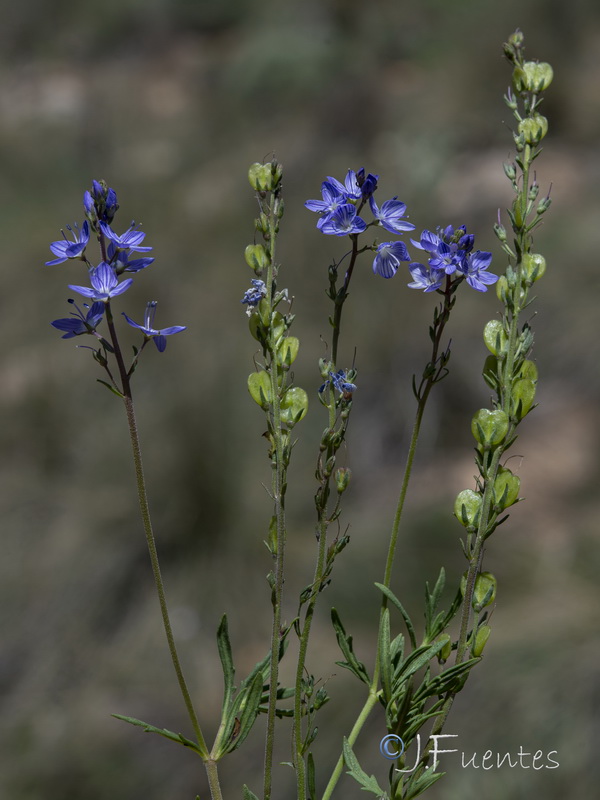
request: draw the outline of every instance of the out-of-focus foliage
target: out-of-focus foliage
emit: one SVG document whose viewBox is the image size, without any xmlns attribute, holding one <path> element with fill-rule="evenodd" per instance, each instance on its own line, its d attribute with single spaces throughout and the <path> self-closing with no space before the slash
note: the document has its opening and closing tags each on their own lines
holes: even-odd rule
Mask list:
<svg viewBox="0 0 600 800">
<path fill-rule="evenodd" d="M 316 365 L 327 336 L 327 264 L 340 253 L 317 230 L 303 200 L 317 195 L 321 179 L 363 166 L 380 176 L 380 196 L 400 195 L 418 229 L 464 223 L 502 261 L 490 226 L 510 195 L 501 164 L 512 152 L 502 97 L 509 79 L 500 44 L 518 24 L 526 33 L 530 54 L 551 62 L 556 75 L 544 112 L 552 123 L 538 180 L 544 192 L 551 180 L 554 204 L 537 238 L 549 264 L 537 307 L 539 399 L 510 467 L 521 476 L 523 502 L 486 553 L 500 586 L 486 661 L 456 704 L 448 727 L 465 751 L 558 750 L 559 770 L 463 770 L 455 761 L 429 798 L 586 797 L 600 779 L 594 748 L 598 698 L 598 480 L 597 251 L 600 108 L 600 14 L 593 0 L 421 1 L 134 0 L 4 3 L 0 4 L 0 234 L 2 245 L 0 405 L 2 555 L 0 574 L 0 796 L 16 800 L 159 800 L 205 796 L 204 775 L 189 754 L 119 724 L 108 715 L 115 711 L 188 733 L 160 626 L 135 499 L 124 416 L 117 400 L 99 386 L 89 353 L 61 340 L 48 322 L 67 313 L 65 284 L 82 282 L 77 266 L 42 267 L 59 227 L 82 218 L 81 195 L 93 178 L 104 178 L 118 191 L 122 218 L 142 221 L 157 260 L 127 296 L 128 313 L 139 319 L 147 299 L 159 298 L 162 318 L 189 326 L 161 358 L 152 351 L 135 378 L 136 398 L 156 530 L 181 650 L 202 715 L 215 721 L 221 699 L 214 631 L 227 611 L 241 673 L 265 654 L 268 637 L 268 555 L 262 544 L 269 516 L 261 418 L 244 387 L 252 359 L 241 300 L 251 274 L 243 259 L 256 209 L 245 179 L 248 164 L 274 152 L 285 167 L 286 211 L 278 253 L 294 303 L 303 358 L 294 364 L 299 384 L 316 391 L 321 382 Z M 348 302 L 342 356 L 361 370 L 347 456 L 354 475 L 347 505 L 352 541 L 339 563 L 330 599 L 352 623 L 357 645 L 372 638 L 379 598 L 368 582 L 378 580 L 412 411 L 409 376 L 423 367 L 431 299 L 408 292 L 402 273 L 385 285 L 365 262 Z M 462 295 L 454 315 L 452 369 L 430 409 L 393 590 L 413 609 L 442 562 L 460 574 L 459 527 L 452 515 L 453 498 L 473 473 L 469 419 L 487 393 L 479 372 L 486 354 L 480 331 L 495 308 L 494 297 Z M 295 457 L 296 488 L 289 496 L 291 527 L 288 619 L 294 614 L 294 595 L 308 580 L 313 541 L 312 474 L 322 422 L 315 401 Z M 225 766 L 224 793 L 233 797 L 260 767 L 261 734 L 257 733 Z M 344 676 L 326 686 L 333 700 L 321 714 L 338 726 L 357 711 Z M 355 750 L 367 772 L 387 769 L 377 750 L 383 727 L 376 719 Z M 312 657 L 338 658 L 324 603 Z M 281 767 L 279 793 L 292 783 Z"/>
</svg>

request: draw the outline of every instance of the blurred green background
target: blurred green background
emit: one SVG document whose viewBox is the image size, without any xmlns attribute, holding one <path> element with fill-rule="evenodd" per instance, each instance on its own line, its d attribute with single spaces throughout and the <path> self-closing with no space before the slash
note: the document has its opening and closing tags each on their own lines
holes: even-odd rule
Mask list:
<svg viewBox="0 0 600 800">
<path fill-rule="evenodd" d="M 521 476 L 524 501 L 489 543 L 485 563 L 500 581 L 491 639 L 446 728 L 464 752 L 558 751 L 559 769 L 462 769 L 456 755 L 443 757 L 447 775 L 427 796 L 447 800 L 591 797 L 600 777 L 595 745 L 600 733 L 599 540 L 598 236 L 600 159 L 600 11 L 594 0 L 453 0 L 396 1 L 108 0 L 104 2 L 3 3 L 0 36 L 0 178 L 2 266 L 0 652 L 0 797 L 7 800 L 179 800 L 208 795 L 202 765 L 190 752 L 111 719 L 112 711 L 190 734 L 163 637 L 135 496 L 124 414 L 118 401 L 95 382 L 100 373 L 87 353 L 62 340 L 48 322 L 67 313 L 68 283 L 84 282 L 79 265 L 42 266 L 61 226 L 82 220 L 81 195 L 94 178 L 105 178 L 119 195 L 119 232 L 134 218 L 143 222 L 156 259 L 119 305 L 140 321 L 146 299 L 159 299 L 159 325 L 188 325 L 161 356 L 149 349 L 134 386 L 160 554 L 183 661 L 210 741 L 218 723 L 221 681 L 214 636 L 221 614 L 228 613 L 239 677 L 267 652 L 269 629 L 268 555 L 262 543 L 271 506 L 261 484 L 269 481 L 261 413 L 246 394 L 255 348 L 240 301 L 251 276 L 242 252 L 253 237 L 254 200 L 245 175 L 249 163 L 275 154 L 285 167 L 286 213 L 278 248 L 297 317 L 293 331 L 303 342 L 295 377 L 313 399 L 293 459 L 286 617 L 293 618 L 298 591 L 310 581 L 314 551 L 313 468 L 325 417 L 315 397 L 320 380 L 316 366 L 328 337 L 327 264 L 343 253 L 343 241 L 320 235 L 303 201 L 318 196 L 322 178 L 362 166 L 380 176 L 379 202 L 399 194 L 418 229 L 464 223 L 477 234 L 477 247 L 494 250 L 497 271 L 504 263 L 490 226 L 512 195 L 501 166 L 511 153 L 510 115 L 501 99 L 511 77 L 500 46 L 515 26 L 525 30 L 528 56 L 552 62 L 556 77 L 543 107 L 552 127 L 536 174 L 544 193 L 552 181 L 553 205 L 536 239 L 549 264 L 534 307 L 540 405 L 525 422 L 510 465 Z M 321 712 L 318 781 L 324 781 L 340 747 L 332 731 L 346 732 L 363 701 L 362 689 L 332 663 L 339 658 L 327 611 L 336 604 L 361 656 L 370 664 L 384 554 L 413 413 L 410 379 L 427 358 L 427 330 L 435 298 L 407 290 L 405 273 L 387 283 L 372 275 L 368 258 L 355 275 L 345 315 L 342 355 L 360 369 L 346 459 L 354 474 L 343 517 L 353 541 L 337 562 L 332 588 L 321 599 L 309 667 L 326 682 L 333 701 Z M 480 372 L 486 354 L 480 330 L 499 308 L 493 291 L 483 296 L 464 287 L 450 326 L 453 348 L 450 375 L 432 396 L 392 587 L 419 619 L 424 579 L 434 580 L 442 563 L 453 588 L 464 567 L 452 499 L 474 480 L 470 415 L 489 400 Z M 223 762 L 224 796 L 240 798 L 243 781 L 260 793 L 262 719 L 243 749 Z M 374 714 L 355 749 L 365 768 L 384 782 L 388 766 L 377 750 L 385 731 L 381 715 Z M 292 797 L 292 772 L 280 767 L 275 797 Z M 360 797 L 359 787 L 347 778 L 339 796 Z M 278 758 L 287 759 L 285 732 Z"/>
</svg>

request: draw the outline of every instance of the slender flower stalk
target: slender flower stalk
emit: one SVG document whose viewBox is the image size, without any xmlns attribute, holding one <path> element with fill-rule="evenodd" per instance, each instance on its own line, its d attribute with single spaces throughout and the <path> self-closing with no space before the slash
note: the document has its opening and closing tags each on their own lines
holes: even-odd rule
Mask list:
<svg viewBox="0 0 600 800">
<path fill-rule="evenodd" d="M 305 391 L 290 384 L 289 370 L 298 353 L 299 341 L 286 333 L 293 321 L 293 314 L 282 315 L 276 308 L 288 299 L 287 290 L 277 291 L 278 266 L 275 260 L 276 239 L 283 212 L 281 189 L 282 167 L 274 160 L 269 164 L 254 164 L 249 171 L 250 184 L 255 189 L 260 213 L 254 225 L 264 240 L 264 244 L 247 245 L 245 256 L 256 275 L 241 302 L 247 306 L 251 333 L 262 347 L 265 365 L 257 365 L 257 371 L 248 377 L 248 387 L 252 397 L 265 413 L 268 427 L 267 434 L 272 474 L 271 491 L 273 507 L 268 546 L 274 562 L 274 570 L 268 575 L 273 613 L 269 665 L 268 692 L 263 794 L 265 800 L 271 797 L 276 714 L 277 710 L 279 664 L 287 631 L 282 626 L 282 613 L 286 536 L 285 495 L 287 484 L 287 474 L 292 448 L 290 432 L 306 413 L 308 400 Z M 266 281 L 260 279 L 265 272 Z"/>
<path fill-rule="evenodd" d="M 149 340 L 153 338 L 159 352 L 165 351 L 166 336 L 183 331 L 186 327 L 178 326 L 157 330 L 152 327 L 156 302 L 149 303 L 145 326 L 139 325 L 124 314 L 129 324 L 143 332 L 144 340 L 140 348 L 133 350 L 135 354 L 130 366 L 126 366 L 116 328 L 111 303 L 131 286 L 133 279 L 118 280 L 119 273 L 130 267 L 130 271 L 135 272 L 149 265 L 154 260 L 150 258 L 135 262 L 128 262 L 129 251 L 147 251 L 152 249 L 140 244 L 146 234 L 130 229 L 122 238 L 115 235 L 108 225 L 118 208 L 115 192 L 102 182 L 93 181 L 93 192 L 85 192 L 84 205 L 87 217 L 79 233 L 74 234 L 75 242 L 54 242 L 50 248 L 57 258 L 47 264 L 52 265 L 71 259 L 83 261 L 87 267 L 91 287 L 70 284 L 69 288 L 94 302 L 85 315 L 75 304 L 76 311 L 71 317 L 53 321 L 52 326 L 66 332 L 63 338 L 92 335 L 99 344 L 99 349 L 90 348 L 96 361 L 106 372 L 110 382 L 100 381 L 123 400 L 129 430 L 140 511 L 165 633 L 171 658 L 179 686 L 196 739 L 192 742 L 128 717 L 120 718 L 175 739 L 193 748 L 201 757 L 205 763 L 213 800 L 222 800 L 215 760 L 210 756 L 183 672 L 171 625 L 151 519 L 143 469 L 140 441 L 137 428 L 131 384 L 131 378 L 141 353 Z M 97 267 L 91 265 L 85 252 L 90 240 L 90 228 L 97 234 L 102 259 Z M 109 336 L 105 339 L 96 330 L 105 319 Z M 117 374 L 110 368 L 110 358 L 116 362 Z M 112 241 L 107 249 L 106 236 Z"/>
<path fill-rule="evenodd" d="M 402 515 L 423 417 L 429 395 L 433 386 L 445 377 L 450 356 L 449 346 L 440 354 L 441 340 L 452 309 L 456 300 L 455 292 L 461 280 L 453 280 L 449 274 L 446 278 L 442 305 L 435 311 L 433 324 L 430 330 L 432 341 L 432 351 L 430 359 L 425 369 L 419 387 L 413 380 L 413 389 L 417 402 L 417 407 L 398 501 L 391 532 L 383 579 L 383 586 L 390 587 L 394 559 Z M 350 746 L 354 744 L 362 728 L 379 699 L 380 695 L 379 688 L 381 660 L 380 644 L 378 650 L 372 679 L 368 688 L 368 697 L 347 739 Z M 344 757 L 340 755 L 321 800 L 329 799 L 342 774 L 344 765 Z M 381 631 L 388 602 L 385 593 L 382 598 L 380 616 L 378 642 L 381 642 Z"/>
<path fill-rule="evenodd" d="M 271 418 L 274 441 L 274 451 L 272 463 L 272 491 L 276 524 L 276 542 L 274 594 L 271 645 L 268 710 L 265 755 L 264 800 L 270 800 L 272 787 L 272 773 L 279 664 L 279 651 L 281 643 L 281 621 L 284 575 L 286 537 L 285 496 L 286 470 L 283 457 L 283 442 L 281 420 L 281 405 L 278 383 L 278 372 L 276 366 L 277 332 L 271 325 L 268 342 L 268 349 L 271 360 L 270 378 L 272 403 L 271 408 Z M 269 260 L 266 285 L 267 289 L 266 303 L 269 308 L 273 309 L 273 294 L 277 217 L 276 209 L 277 191 L 271 195 L 268 214 Z"/>
</svg>

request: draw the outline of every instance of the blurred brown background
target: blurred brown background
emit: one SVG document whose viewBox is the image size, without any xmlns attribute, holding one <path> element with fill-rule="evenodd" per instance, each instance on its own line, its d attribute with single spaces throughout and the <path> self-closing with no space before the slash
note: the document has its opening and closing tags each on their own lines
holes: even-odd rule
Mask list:
<svg viewBox="0 0 600 800">
<path fill-rule="evenodd" d="M 10 800 L 179 800 L 208 795 L 201 763 L 184 749 L 113 720 L 112 711 L 190 734 L 162 633 L 135 497 L 124 414 L 118 401 L 94 381 L 100 374 L 88 353 L 61 339 L 48 322 L 67 313 L 68 283 L 84 282 L 78 264 L 43 268 L 61 226 L 82 220 L 81 195 L 94 178 L 106 178 L 122 203 L 116 228 L 121 233 L 132 218 L 142 221 L 157 259 L 118 305 L 140 321 L 146 299 L 159 298 L 159 325 L 187 324 L 161 357 L 150 348 L 134 382 L 147 476 L 167 588 L 186 672 L 211 741 L 221 701 L 221 681 L 214 637 L 220 615 L 228 613 L 240 678 L 266 652 L 269 626 L 268 555 L 262 543 L 271 507 L 260 483 L 269 481 L 261 415 L 245 390 L 255 348 L 240 301 L 252 275 L 242 256 L 253 235 L 254 198 L 245 178 L 248 164 L 274 153 L 285 166 L 286 213 L 278 248 L 297 316 L 293 331 L 303 342 L 295 376 L 313 401 L 293 459 L 286 617 L 293 617 L 298 591 L 310 581 L 314 550 L 313 467 L 324 418 L 315 396 L 320 380 L 315 364 L 328 337 L 327 264 L 343 252 L 344 241 L 320 235 L 303 200 L 318 196 L 322 178 L 362 166 L 380 175 L 379 202 L 398 194 L 419 229 L 465 222 L 482 249 L 494 249 L 496 272 L 504 263 L 490 226 L 511 195 L 500 165 L 511 156 L 510 116 L 501 99 L 511 76 L 500 45 L 517 25 L 525 31 L 529 56 L 552 62 L 556 75 L 544 106 L 551 127 L 537 173 L 544 193 L 551 181 L 554 204 L 535 240 L 549 263 L 534 309 L 540 404 L 523 425 L 510 465 L 521 475 L 524 501 L 489 543 L 485 564 L 498 576 L 499 589 L 486 656 L 456 704 L 447 728 L 468 758 L 475 752 L 558 751 L 559 769 L 462 769 L 455 754 L 442 762 L 448 774 L 427 796 L 447 800 L 591 797 L 600 777 L 595 749 L 600 729 L 598 419 L 598 200 L 600 111 L 600 13 L 594 0 L 406 1 L 113 0 L 103 3 L 2 3 L 0 74 L 0 184 L 2 252 L 1 461 L 0 658 L 0 797 Z M 322 597 L 310 665 L 334 698 L 321 713 L 318 779 L 323 782 L 338 751 L 332 731 L 346 732 L 364 697 L 362 689 L 333 665 L 338 653 L 327 612 L 335 604 L 369 666 L 385 549 L 413 413 L 409 376 L 425 364 L 433 297 L 406 289 L 406 273 L 385 284 L 364 260 L 356 275 L 345 315 L 342 353 L 349 367 L 357 347 L 358 385 L 346 459 L 354 474 L 343 517 L 353 541 L 338 561 L 331 590 Z M 499 308 L 493 292 L 482 296 L 464 287 L 450 329 L 454 347 L 450 374 L 429 405 L 394 581 L 395 589 L 418 621 L 424 585 L 445 563 L 451 588 L 464 568 L 452 506 L 456 492 L 473 485 L 471 414 L 489 399 L 480 372 L 486 353 L 480 330 Z M 243 781 L 260 794 L 262 719 L 243 749 L 223 762 L 224 796 L 239 799 Z M 355 749 L 366 769 L 384 781 L 388 766 L 378 753 L 383 718 L 375 713 Z M 276 797 L 293 797 L 291 770 L 278 768 Z M 348 779 L 339 796 L 359 797 L 359 787 Z"/>
</svg>

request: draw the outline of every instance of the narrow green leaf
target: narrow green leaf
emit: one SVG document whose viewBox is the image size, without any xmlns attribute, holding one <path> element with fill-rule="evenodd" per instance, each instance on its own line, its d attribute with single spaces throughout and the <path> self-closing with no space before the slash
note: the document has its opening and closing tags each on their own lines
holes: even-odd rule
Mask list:
<svg viewBox="0 0 600 800">
<path fill-rule="evenodd" d="M 383 698 L 386 704 L 391 699 L 392 689 L 392 669 L 390 649 L 390 621 L 389 610 L 387 607 L 382 614 L 379 636 L 378 648 L 380 663 L 381 682 L 383 690 Z"/>
<path fill-rule="evenodd" d="M 230 708 L 233 692 L 235 691 L 234 680 L 235 672 L 230 641 L 228 633 L 227 615 L 223 615 L 217 633 L 217 642 L 219 655 L 223 671 L 224 681 L 224 692 L 222 708 L 223 717 L 227 715 Z"/>
<path fill-rule="evenodd" d="M 259 800 L 259 799 L 245 784 L 243 787 L 243 800 Z"/>
<path fill-rule="evenodd" d="M 415 693 L 415 698 L 422 700 L 431 696 L 443 694 L 451 689 L 454 681 L 465 673 L 469 672 L 473 666 L 481 660 L 480 658 L 472 658 L 472 659 L 450 667 L 437 675 L 429 681 L 423 683 Z"/>
<path fill-rule="evenodd" d="M 376 582 L 375 585 L 393 604 L 400 612 L 404 620 L 413 648 L 417 647 L 416 637 L 414 627 L 408 614 L 398 599 L 390 589 L 382 584 Z"/>
<path fill-rule="evenodd" d="M 374 776 L 368 776 L 361 768 L 346 737 L 343 738 L 343 755 L 345 763 L 348 768 L 348 772 L 361 786 L 361 788 L 374 794 L 381 800 L 389 800 L 387 794 L 379 785 Z"/>
<path fill-rule="evenodd" d="M 404 797 L 404 800 L 411 800 L 424 792 L 438 780 L 446 774 L 444 773 L 436 773 L 430 768 L 428 768 L 420 775 L 412 780 L 410 780 L 407 786 L 407 792 Z"/>
<path fill-rule="evenodd" d="M 338 613 L 336 609 L 332 607 L 331 614 L 332 622 L 334 627 L 338 644 L 342 652 L 346 659 L 346 662 L 335 662 L 339 665 L 351 671 L 362 681 L 369 685 L 370 680 L 364 664 L 357 659 L 353 652 L 352 645 L 352 636 L 347 635 L 341 621 Z"/>
<path fill-rule="evenodd" d="M 237 749 L 242 743 L 248 735 L 257 717 L 262 694 L 263 683 L 261 674 L 257 674 L 249 687 L 240 718 L 240 727 L 233 749 Z"/>
<path fill-rule="evenodd" d="M 316 800 L 316 788 L 315 769 L 314 758 L 312 752 L 309 752 L 307 759 L 307 776 L 308 796 L 308 800 Z"/>
<path fill-rule="evenodd" d="M 445 584 L 445 571 L 443 567 L 441 567 L 439 575 L 432 594 L 433 607 L 434 611 L 438 605 L 440 601 L 441 597 Z"/>
<path fill-rule="evenodd" d="M 114 394 L 123 400 L 124 396 L 121 392 L 120 392 L 113 386 L 109 383 L 101 379 L 96 379 L 97 381 L 106 387 Z"/>
<path fill-rule="evenodd" d="M 395 677 L 395 681 L 400 680 L 404 681 L 423 667 L 445 646 L 445 641 L 441 640 L 426 648 L 419 648 L 415 651 L 406 659 L 399 672 Z"/>
<path fill-rule="evenodd" d="M 117 714 L 112 714 L 113 717 L 126 722 L 135 726 L 141 727 L 146 732 L 155 733 L 192 749 L 204 758 L 209 755 L 200 748 L 198 744 L 188 739 L 180 734 L 175 733 L 167 729 L 160 729 L 156 727 L 135 718 L 125 716 Z"/>
</svg>

